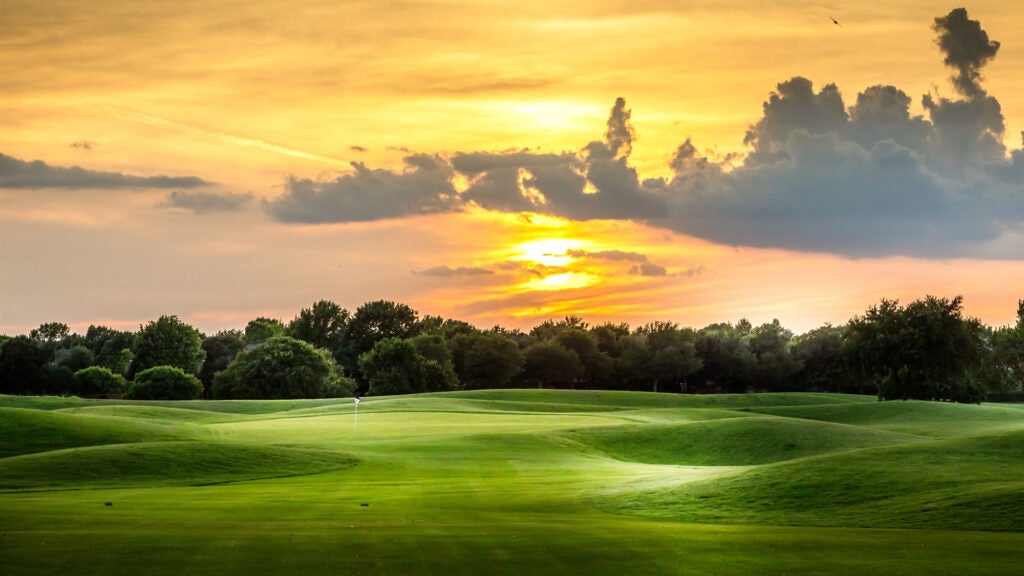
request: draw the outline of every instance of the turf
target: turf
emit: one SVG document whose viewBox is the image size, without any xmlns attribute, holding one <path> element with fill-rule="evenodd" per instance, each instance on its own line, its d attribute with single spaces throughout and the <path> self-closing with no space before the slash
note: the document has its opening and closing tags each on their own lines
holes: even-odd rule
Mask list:
<svg viewBox="0 0 1024 576">
<path fill-rule="evenodd" d="M 538 574 L 1017 574 L 1024 533 L 1024 409 L 999 406 L 964 406 L 911 402 L 879 403 L 868 397 L 825 394 L 686 396 L 612 392 L 526 390 L 473 392 L 365 399 L 356 415 L 352 400 L 153 403 L 0 396 L 0 574 Z"/>
</svg>

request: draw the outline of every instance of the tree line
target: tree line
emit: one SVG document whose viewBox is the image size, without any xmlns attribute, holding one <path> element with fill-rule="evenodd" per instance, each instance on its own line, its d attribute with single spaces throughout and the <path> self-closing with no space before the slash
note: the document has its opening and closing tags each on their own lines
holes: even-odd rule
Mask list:
<svg viewBox="0 0 1024 576">
<path fill-rule="evenodd" d="M 121 396 L 132 399 L 270 399 L 335 397 L 366 394 L 385 395 L 486 388 L 547 387 L 690 393 L 808 391 L 877 394 L 879 398 L 980 402 L 993 393 L 1024 392 L 1024 299 L 1019 303 L 1016 325 L 992 328 L 963 315 L 961 296 L 950 299 L 929 296 L 906 305 L 886 299 L 841 326 L 826 325 L 797 336 L 777 320 L 756 326 L 744 319 L 694 329 L 661 320 L 634 327 L 624 323 L 589 324 L 577 315 L 546 321 L 525 332 L 498 326 L 482 330 L 463 321 L 419 314 L 407 305 L 383 300 L 365 303 L 352 313 L 327 299 L 301 310 L 289 323 L 262 317 L 251 320 L 244 328 L 205 335 L 173 316 L 162 316 L 133 332 L 91 325 L 84 335 L 71 333 L 66 323 L 45 323 L 24 336 L 0 336 L 0 394 L 72 394 L 82 396 Z"/>
</svg>

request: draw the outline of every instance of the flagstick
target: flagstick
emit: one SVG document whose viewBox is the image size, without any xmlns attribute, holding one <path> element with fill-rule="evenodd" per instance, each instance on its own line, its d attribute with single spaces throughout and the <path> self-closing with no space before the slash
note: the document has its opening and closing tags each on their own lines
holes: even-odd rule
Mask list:
<svg viewBox="0 0 1024 576">
<path fill-rule="evenodd" d="M 355 406 L 354 407 L 354 411 L 353 430 L 355 436 L 358 432 L 358 407 L 360 400 L 357 396 L 354 399 Z"/>
</svg>

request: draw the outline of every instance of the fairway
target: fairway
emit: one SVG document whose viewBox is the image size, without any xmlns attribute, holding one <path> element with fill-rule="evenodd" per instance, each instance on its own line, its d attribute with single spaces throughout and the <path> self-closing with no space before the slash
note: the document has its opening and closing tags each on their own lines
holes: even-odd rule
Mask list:
<svg viewBox="0 0 1024 576">
<path fill-rule="evenodd" d="M 0 575 L 72 574 L 719 574 L 1019 574 L 1024 547 L 1024 407 L 877 401 L 871 397 L 830 394 L 688 395 L 582 391 L 500 390 L 363 399 L 356 414 L 352 400 L 136 402 L 0 396 Z"/>
</svg>

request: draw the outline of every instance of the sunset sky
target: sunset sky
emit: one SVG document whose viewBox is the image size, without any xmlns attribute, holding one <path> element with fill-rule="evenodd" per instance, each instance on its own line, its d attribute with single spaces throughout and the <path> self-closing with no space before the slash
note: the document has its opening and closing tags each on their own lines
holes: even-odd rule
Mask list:
<svg viewBox="0 0 1024 576">
<path fill-rule="evenodd" d="M 522 329 L 575 313 L 591 323 L 666 320 L 693 327 L 746 317 L 756 324 L 777 318 L 795 332 L 845 322 L 879 300 L 964 295 L 966 313 L 994 326 L 1012 323 L 1024 285 L 1024 7 L 1002 0 L 943 5 L 921 0 L 826 2 L 529 0 L 281 1 L 3 0 L 0 17 L 0 334 L 22 334 L 44 322 L 61 321 L 82 333 L 90 323 L 128 329 L 170 313 L 206 332 L 242 327 L 258 315 L 290 320 L 302 308 L 327 298 L 351 310 L 372 299 L 398 300 L 425 314 Z"/>
</svg>

